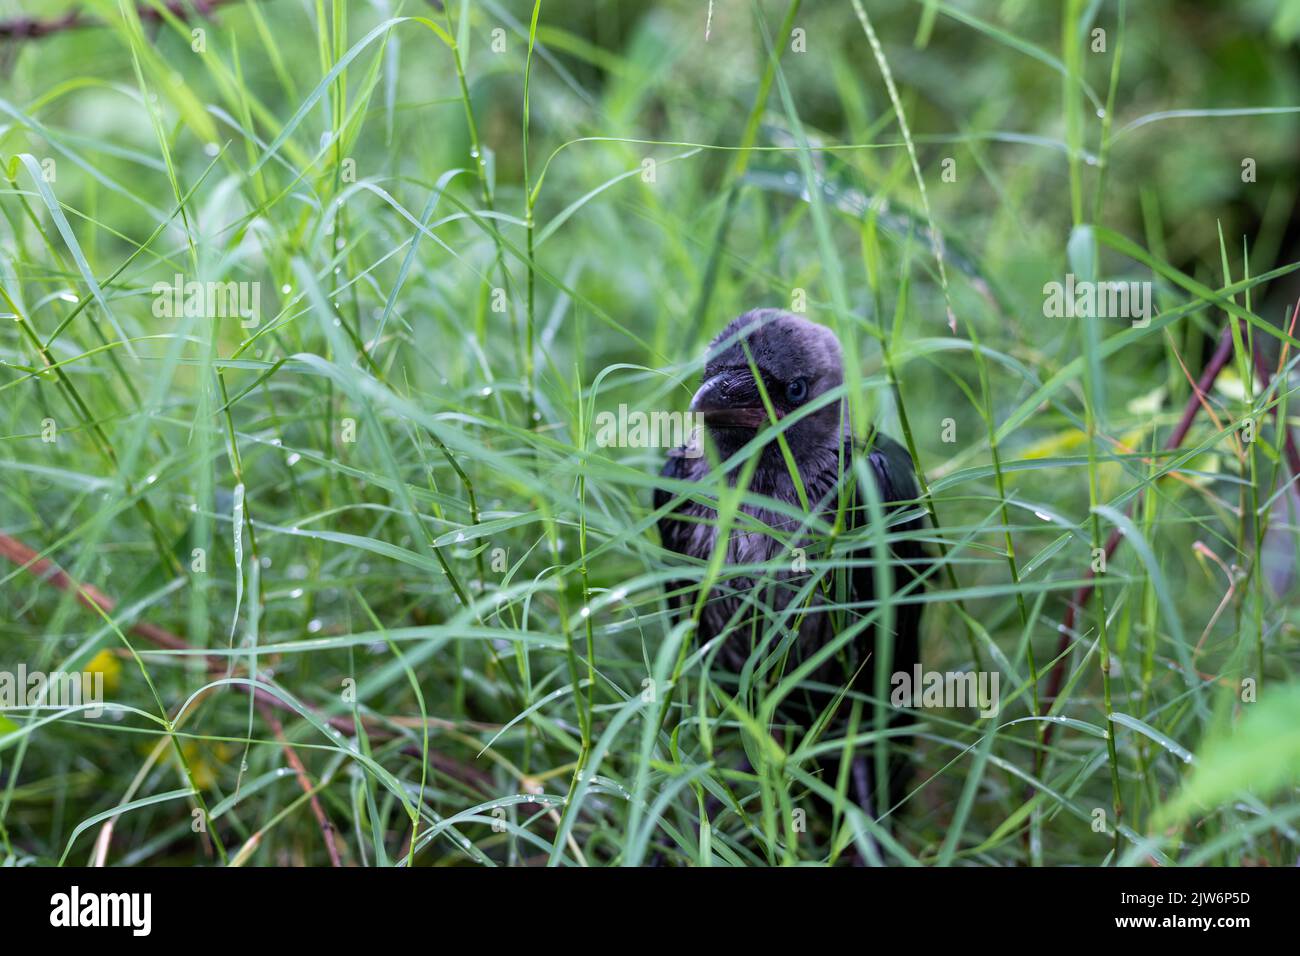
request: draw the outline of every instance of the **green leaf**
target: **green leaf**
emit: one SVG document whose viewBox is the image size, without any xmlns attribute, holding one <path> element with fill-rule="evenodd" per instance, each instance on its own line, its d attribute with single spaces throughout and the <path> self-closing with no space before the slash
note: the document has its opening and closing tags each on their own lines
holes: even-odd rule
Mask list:
<svg viewBox="0 0 1300 956">
<path fill-rule="evenodd" d="M 1300 780 L 1300 683 L 1262 691 L 1260 702 L 1247 704 L 1240 720 L 1230 730 L 1206 739 L 1195 762 L 1195 767 L 1180 793 L 1160 810 L 1153 821 L 1154 829 L 1185 821 L 1193 815 L 1206 812 L 1248 792 L 1260 799 L 1266 799 Z"/>
</svg>

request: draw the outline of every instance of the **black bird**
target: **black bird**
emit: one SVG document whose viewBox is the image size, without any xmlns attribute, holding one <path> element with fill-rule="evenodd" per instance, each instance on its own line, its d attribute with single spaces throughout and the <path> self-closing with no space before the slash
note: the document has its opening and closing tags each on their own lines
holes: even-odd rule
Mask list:
<svg viewBox="0 0 1300 956">
<path fill-rule="evenodd" d="M 843 506 L 845 539 L 858 542 L 849 554 L 855 565 L 827 576 L 827 588 L 813 588 L 813 598 L 792 603 L 811 578 L 792 549 L 804 548 L 809 561 L 817 559 L 816 541 L 796 536 L 803 522 L 758 504 L 743 504 L 730 532 L 725 559 L 729 565 L 767 564 L 770 569 L 754 577 L 721 575 L 703 607 L 697 636 L 704 642 L 726 634 L 717 659 L 726 670 L 739 675 L 751 658 L 786 652 L 780 636 L 791 635 L 784 670 L 786 674 L 872 609 L 877 584 L 866 494 L 855 487 L 854 456 L 865 456 L 887 519 L 918 496 L 912 461 L 905 448 L 878 432 L 856 441 L 849 428 L 846 401 L 831 401 L 784 430 L 809 506 L 831 524 Z M 734 487 L 744 467 L 732 457 L 772 422 L 752 370 L 756 368 L 776 418 L 790 416 L 844 382 L 841 346 L 832 330 L 774 308 L 749 311 L 732 321 L 710 344 L 703 382 L 690 405 L 703 419 L 727 483 Z M 778 704 L 776 722 L 808 731 L 843 688 L 874 695 L 876 663 L 884 649 L 875 626 L 869 626 L 803 681 L 834 689 L 801 688 Z M 707 561 L 714 553 L 717 513 L 706 505 L 682 499 L 659 519 L 659 533 L 666 549 Z M 748 486 L 751 495 L 772 498 L 802 511 L 800 496 L 774 431 L 762 446 Z M 890 673 L 911 672 L 919 657 L 920 604 L 895 602 Z M 915 535 L 891 544 L 893 589 L 919 590 L 925 555 Z M 675 448 L 660 474 L 684 481 L 716 481 L 709 458 Z M 868 814 L 875 803 L 870 760 L 860 751 L 851 764 L 852 795 Z M 892 737 L 888 793 L 891 808 L 906 794 L 905 739 Z M 669 585 L 669 602 L 676 613 L 689 613 L 695 598 L 687 581 Z M 680 498 L 680 493 L 657 487 L 653 501 L 657 510 Z M 923 527 L 920 515 L 887 528 L 889 534 Z M 835 762 L 823 763 L 824 783 L 835 787 Z M 842 725 L 851 707 L 841 699 L 832 725 Z M 899 709 L 891 717 L 892 727 L 910 723 L 908 712 Z M 870 705 L 863 710 L 860 728 L 871 727 Z M 779 635 L 772 638 L 772 620 L 780 622 Z"/>
</svg>

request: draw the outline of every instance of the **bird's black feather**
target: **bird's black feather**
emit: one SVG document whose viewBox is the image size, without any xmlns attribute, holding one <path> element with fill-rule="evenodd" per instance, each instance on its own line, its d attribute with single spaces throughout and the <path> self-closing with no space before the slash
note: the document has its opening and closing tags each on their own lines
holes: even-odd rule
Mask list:
<svg viewBox="0 0 1300 956">
<path fill-rule="evenodd" d="M 786 434 L 810 505 L 831 525 L 840 507 L 845 511 L 841 544 L 833 556 L 838 567 L 826 575 L 827 586 L 802 613 L 788 606 L 808 577 L 790 569 L 787 552 L 802 522 L 750 501 L 742 506 L 745 521 L 733 526 L 727 545 L 727 565 L 769 562 L 774 571 L 755 577 L 737 576 L 716 583 L 705 604 L 696 635 L 702 643 L 726 635 L 717 658 L 723 669 L 738 674 L 783 646 L 778 639 L 762 643 L 773 621 L 797 619 L 797 633 L 791 632 L 783 672 L 787 674 L 874 610 L 877 595 L 876 530 L 871 524 L 868 495 L 856 487 L 855 456 L 865 456 L 890 541 L 888 549 L 893 621 L 886 641 L 880 642 L 881 627 L 863 626 L 847 645 L 819 664 L 777 708 L 778 722 L 808 731 L 838 701 L 832 725 L 841 725 L 850 708 L 841 692 L 848 690 L 875 697 L 877 667 L 885 661 L 890 672 L 910 671 L 919 660 L 920 605 L 915 600 L 927 558 L 916 534 L 922 527 L 913 464 L 905 448 L 879 432 L 860 443 L 845 439 L 839 409 L 831 408 L 834 417 L 823 420 L 822 431 L 789 429 Z M 653 494 L 661 540 L 667 550 L 706 562 L 714 552 L 717 514 L 705 504 L 683 496 L 679 487 L 659 486 Z M 780 348 L 770 349 L 800 374 L 818 374 L 817 365 L 799 367 L 799 342 L 814 337 L 823 362 L 839 361 L 838 342 L 825 340 L 828 331 L 784 313 L 771 313 L 780 325 Z M 747 489 L 753 496 L 773 498 L 797 507 L 799 498 L 787 466 L 772 441 L 764 451 Z M 704 457 L 687 457 L 679 451 L 669 455 L 660 476 L 674 481 L 700 483 L 706 495 L 723 481 L 734 482 L 740 470 L 725 463 L 714 469 Z M 889 803 L 897 803 L 905 791 L 906 763 L 896 758 L 890 762 Z M 689 580 L 669 583 L 669 606 L 676 612 L 695 603 Z M 806 549 L 808 562 L 824 555 L 823 541 L 807 535 L 793 543 Z M 906 710 L 892 710 L 889 721 L 894 728 L 911 721 Z M 743 316 L 718 338 L 749 327 L 751 320 Z M 893 737 L 891 750 L 898 755 L 907 742 Z M 871 726 L 871 707 L 863 709 L 862 725 Z M 760 331 L 753 339 L 760 357 L 763 343 Z M 898 522 L 900 507 L 916 514 Z M 731 394 L 743 394 L 743 384 L 729 388 Z M 769 376 L 779 386 L 780 369 Z M 838 366 L 830 386 L 838 384 Z"/>
</svg>

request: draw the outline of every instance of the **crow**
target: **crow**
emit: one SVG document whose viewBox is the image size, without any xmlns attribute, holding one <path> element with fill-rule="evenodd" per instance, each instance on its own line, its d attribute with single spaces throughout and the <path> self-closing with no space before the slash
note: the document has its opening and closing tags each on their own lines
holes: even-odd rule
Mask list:
<svg viewBox="0 0 1300 956">
<path fill-rule="evenodd" d="M 742 448 L 764 434 L 747 488 L 750 495 L 785 503 L 785 513 L 759 503 L 743 502 L 730 531 L 724 558 L 728 565 L 765 565 L 769 570 L 753 574 L 720 574 L 703 607 L 697 632 L 701 643 L 724 637 L 715 660 L 736 676 L 748 666 L 759 670 L 770 655 L 785 655 L 783 674 L 799 666 L 874 607 L 877 574 L 867 494 L 856 486 L 854 457 L 864 456 L 891 534 L 922 529 L 922 515 L 894 522 L 899 508 L 918 499 L 913 463 L 905 448 L 877 431 L 858 442 L 852 435 L 844 399 L 830 401 L 784 428 L 784 435 L 805 493 L 801 499 L 763 398 L 778 420 L 795 414 L 844 382 L 841 346 L 833 331 L 795 315 L 770 308 L 746 312 L 728 324 L 709 346 L 703 382 L 691 403 L 716 451 L 716 467 L 699 447 L 671 450 L 661 476 L 679 481 L 735 484 L 744 473 Z M 842 689 L 874 695 L 876 665 L 885 649 L 874 623 L 819 665 L 776 708 L 777 723 L 807 732 L 834 705 L 829 726 L 842 727 L 851 708 Z M 718 533 L 716 510 L 661 486 L 653 494 L 660 536 L 665 549 L 707 562 L 713 554 Z M 808 597 L 810 573 L 800 555 L 815 561 L 819 539 L 790 509 L 802 511 L 804 501 L 830 526 L 840 513 L 851 566 L 828 573 Z M 894 602 L 890 673 L 908 672 L 919 662 L 920 603 Z M 924 549 L 914 534 L 890 544 L 893 589 L 917 593 L 926 567 Z M 906 739 L 892 736 L 887 792 L 890 809 L 904 797 L 907 780 Z M 866 813 L 875 805 L 872 762 L 860 751 L 850 764 L 853 796 Z M 689 614 L 696 598 L 688 581 L 668 584 L 668 601 L 674 615 Z M 911 723 L 909 712 L 899 709 L 891 715 L 893 728 Z M 823 763 L 825 784 L 835 787 L 834 760 Z M 870 728 L 872 708 L 866 705 L 859 726 Z"/>
</svg>

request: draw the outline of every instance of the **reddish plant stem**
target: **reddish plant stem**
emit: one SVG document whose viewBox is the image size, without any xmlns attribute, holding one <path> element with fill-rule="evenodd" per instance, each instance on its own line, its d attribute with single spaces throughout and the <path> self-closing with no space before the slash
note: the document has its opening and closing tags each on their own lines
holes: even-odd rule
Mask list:
<svg viewBox="0 0 1300 956">
<path fill-rule="evenodd" d="M 1194 392 L 1188 399 L 1181 418 L 1165 445 L 1165 450 L 1174 450 L 1181 446 L 1217 377 L 1231 360 L 1234 350 L 1230 323 L 1221 332 L 1216 349 L 1194 387 Z M 1056 654 L 1058 659 L 1051 673 L 1046 700 L 1051 704 L 1059 694 L 1065 671 L 1066 653 L 1074 633 L 1077 616 L 1083 609 L 1095 589 L 1095 574 L 1090 568 L 1086 575 L 1086 583 L 1078 588 L 1066 609 Z M 1288 464 L 1294 476 L 1300 476 L 1300 450 L 1290 429 L 1283 420 L 1278 425 L 1285 431 L 1285 447 Z M 1270 385 L 1274 372 L 1265 366 L 1263 356 L 1255 349 L 1252 363 L 1261 385 L 1266 388 Z M 1122 540 L 1122 535 L 1117 528 L 1108 537 L 1104 550 L 1107 561 L 1113 555 Z M 1049 722 L 1044 730 L 1043 747 L 1049 746 L 1055 725 Z M 1293 333 L 1300 313 L 1300 303 L 1296 305 L 1290 324 Z M 1143 496 L 1139 494 L 1126 512 L 1130 515 Z M 1279 371 L 1285 363 L 1285 348 L 1279 363 Z"/>
<path fill-rule="evenodd" d="M 0 555 L 60 590 L 73 592 L 79 603 L 92 610 L 97 607 L 110 614 L 116 605 L 114 601 L 92 585 L 78 583 L 50 560 L 43 558 L 21 542 L 0 532 Z M 470 783 L 486 795 L 494 794 L 491 776 L 484 771 L 431 751 L 427 760 L 433 768 L 463 782 Z M 184 639 L 162 628 L 145 621 L 136 621 L 128 629 L 156 646 L 174 650 L 187 651 L 194 650 Z M 279 697 L 261 688 L 243 684 L 232 685 L 242 693 L 251 693 L 258 704 L 296 715 L 296 709 Z M 320 715 L 321 720 L 344 733 L 353 734 L 357 729 L 353 718 L 341 715 L 329 716 Z M 362 720 L 367 734 L 378 739 L 389 739 L 396 735 L 390 729 L 374 722 Z M 225 658 L 219 655 L 205 655 L 209 673 L 223 674 L 226 668 Z M 421 747 L 409 745 L 400 749 L 404 755 L 422 757 Z M 317 708 L 304 704 L 314 714 L 319 714 Z"/>
<path fill-rule="evenodd" d="M 320 802 L 305 767 L 295 751 L 288 741 L 281 723 L 272 708 L 264 702 L 258 702 L 257 706 L 283 748 L 286 759 L 293 769 L 300 787 L 308 795 L 311 808 L 320 828 L 332 866 L 339 867 L 343 866 L 337 844 L 335 828 Z"/>
<path fill-rule="evenodd" d="M 1267 369 L 1264 357 L 1257 349 L 1253 356 L 1253 364 L 1256 376 L 1262 388 L 1267 389 L 1271 386 L 1274 377 L 1281 374 L 1286 364 L 1291 343 L 1285 341 L 1281 348 L 1276 370 Z M 1300 451 L 1297 447 L 1295 436 L 1285 422 L 1281 421 L 1277 425 L 1285 431 L 1284 450 L 1293 477 L 1300 477 Z M 1300 300 L 1292 311 L 1288 330 L 1288 334 L 1293 336 L 1300 316 Z M 1278 421 L 1279 407 L 1275 406 L 1273 410 L 1274 420 Z"/>
<path fill-rule="evenodd" d="M 1175 450 L 1181 445 L 1216 379 L 1231 358 L 1233 351 L 1231 327 L 1225 327 L 1219 338 L 1216 349 L 1195 385 L 1193 394 L 1189 396 L 1180 420 L 1165 444 L 1165 450 Z M 1073 636 L 1078 613 L 1083 609 L 1096 587 L 1094 571 L 1089 567 L 1084 584 L 1080 586 L 1067 606 L 1061 628 L 1061 634 L 1055 656 L 1058 659 L 1051 672 L 1046 698 L 1049 703 L 1054 702 L 1060 691 L 1067 659 L 1066 654 Z M 1104 550 L 1105 560 L 1111 559 L 1122 540 L 1122 533 L 1117 528 L 1108 536 Z M 1049 746 L 1055 726 L 1049 721 L 1044 731 L 1043 746 Z M 1142 497 L 1140 493 L 1125 513 L 1130 513 Z"/>
<path fill-rule="evenodd" d="M 9 39 L 15 40 L 38 39 L 70 30 L 105 26 L 105 22 L 86 16 L 81 9 L 75 9 L 63 15 L 42 20 L 34 17 L 18 17 L 0 22 L 0 40 Z M 193 14 L 207 19 L 222 5 L 232 3 L 237 0 L 170 0 L 165 6 L 167 12 L 181 22 L 188 22 Z M 136 14 L 142 22 L 156 23 L 162 21 L 163 15 L 152 5 L 137 6 Z M 442 11 L 442 0 L 426 0 L 429 6 Z"/>
<path fill-rule="evenodd" d="M 102 21 L 86 16 L 82 10 L 74 9 L 61 16 L 43 20 L 32 17 L 20 17 L 0 22 L 0 38 L 21 39 L 37 39 L 69 30 L 88 27 L 101 27 L 105 25 Z M 165 5 L 168 13 L 182 21 L 187 21 L 193 12 L 205 17 L 209 16 L 218 6 L 231 0 L 193 0 L 189 3 L 182 0 L 173 0 Z M 157 22 L 162 20 L 162 14 L 151 5 L 137 6 L 137 15 L 142 22 Z"/>
<path fill-rule="evenodd" d="M 60 590 L 72 592 L 83 606 L 110 614 L 117 604 L 92 585 L 79 585 L 63 570 L 12 537 L 0 533 L 0 555 Z M 274 695 L 264 694 L 254 700 L 275 734 L 300 786 L 309 797 L 313 813 L 320 827 L 332 865 L 337 867 L 342 865 L 334 835 L 335 830 L 317 796 L 301 760 L 287 739 L 269 701 Z M 146 622 L 137 622 L 130 628 L 134 633 L 157 645 L 174 649 L 188 649 L 189 645 L 181 638 Z M 207 657 L 209 672 L 223 667 L 218 659 Z"/>
<path fill-rule="evenodd" d="M 77 582 L 60 567 L 11 536 L 0 533 L 0 556 L 60 591 L 71 592 L 82 606 L 111 615 L 117 603 L 94 586 Z M 342 866 L 335 837 L 336 830 L 313 792 L 303 764 L 285 736 L 275 711 L 282 710 L 297 715 L 297 711 L 287 702 L 263 689 L 245 684 L 235 684 L 236 689 L 252 695 L 257 706 L 277 737 L 302 789 L 311 795 L 312 810 L 319 824 L 333 865 Z M 452 758 L 430 752 L 427 759 L 435 769 L 473 785 L 488 796 L 493 792 L 491 776 L 477 768 L 464 765 Z M 136 621 L 128 627 L 130 631 L 157 646 L 174 650 L 193 650 L 187 641 L 169 631 L 145 621 Z M 343 716 L 320 717 L 330 725 L 349 734 L 357 730 L 353 719 Z M 204 655 L 208 673 L 223 674 L 226 668 L 225 659 L 219 655 Z M 366 732 L 374 737 L 389 738 L 394 734 L 385 727 L 366 724 Z M 422 748 L 410 745 L 401 749 L 402 754 L 423 757 Z M 306 705 L 315 714 L 317 709 Z"/>
</svg>

